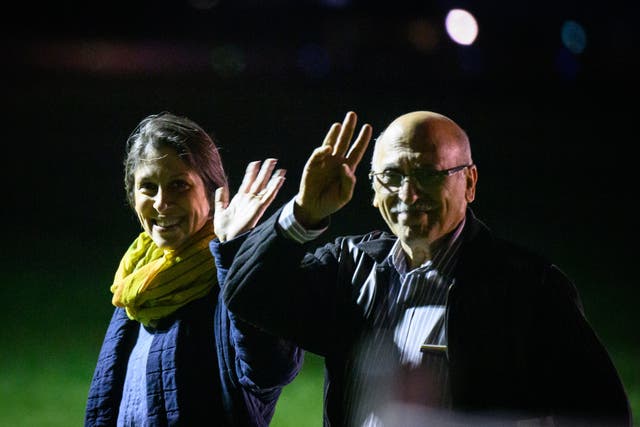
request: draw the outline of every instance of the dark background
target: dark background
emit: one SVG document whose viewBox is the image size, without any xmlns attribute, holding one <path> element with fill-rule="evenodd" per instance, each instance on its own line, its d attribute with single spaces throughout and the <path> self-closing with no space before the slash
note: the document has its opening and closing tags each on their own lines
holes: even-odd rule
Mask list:
<svg viewBox="0 0 640 427">
<path fill-rule="evenodd" d="M 637 362 L 640 358 L 636 234 L 637 153 L 638 8 L 636 2 L 530 1 L 257 1 L 144 1 L 130 2 L 22 3 L 3 13 L 3 115 L 5 243 L 3 267 L 8 279 L 0 294 L 5 301 L 2 361 L 12 364 L 5 342 L 19 353 L 31 343 L 41 351 L 58 332 L 65 352 L 79 348 L 95 358 L 111 311 L 108 288 L 118 260 L 140 229 L 125 201 L 121 165 L 125 138 L 144 116 L 166 110 L 192 118 L 217 137 L 232 187 L 235 191 L 248 161 L 276 156 L 289 177 L 272 208 L 294 196 L 301 169 L 311 150 L 321 142 L 329 126 L 351 109 L 378 134 L 395 116 L 417 109 L 434 110 L 452 117 L 469 133 L 480 175 L 474 211 L 495 231 L 547 255 L 573 278 L 583 297 L 586 313 L 612 354 L 634 399 L 638 399 L 640 383 Z M 358 186 L 352 203 L 333 218 L 329 235 L 358 233 L 386 226 L 373 207 L 366 177 L 371 149 L 358 170 Z M 460 6 L 473 12 L 480 23 L 479 37 L 472 46 L 455 45 L 445 34 L 443 24 L 447 9 Z M 572 19 L 585 28 L 587 46 L 576 54 L 562 44 L 561 26 Z"/>
</svg>

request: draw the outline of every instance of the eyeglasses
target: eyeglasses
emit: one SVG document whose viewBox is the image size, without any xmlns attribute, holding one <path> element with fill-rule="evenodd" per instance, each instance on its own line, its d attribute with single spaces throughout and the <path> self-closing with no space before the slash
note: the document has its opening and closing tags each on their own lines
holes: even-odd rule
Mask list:
<svg viewBox="0 0 640 427">
<path fill-rule="evenodd" d="M 406 175 L 396 170 L 387 169 L 381 172 L 369 171 L 369 178 L 371 181 L 375 177 L 381 185 L 391 192 L 397 192 L 406 180 L 413 177 L 413 181 L 418 188 L 422 190 L 427 190 L 435 187 L 443 183 L 445 178 L 474 165 L 475 164 L 471 163 L 443 170 L 423 169 L 415 169 Z"/>
</svg>

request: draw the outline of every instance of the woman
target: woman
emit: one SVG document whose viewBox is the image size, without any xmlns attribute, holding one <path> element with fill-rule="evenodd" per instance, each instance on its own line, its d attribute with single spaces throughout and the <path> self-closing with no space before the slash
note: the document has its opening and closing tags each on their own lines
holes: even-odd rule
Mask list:
<svg viewBox="0 0 640 427">
<path fill-rule="evenodd" d="M 267 426 L 274 412 L 277 399 L 283 386 L 294 378 L 302 364 L 302 351 L 287 342 L 266 335 L 230 316 L 219 296 L 219 285 L 224 282 L 225 271 L 217 268 L 208 246 L 215 237 L 214 222 L 226 230 L 222 239 L 231 238 L 253 227 L 275 197 L 284 180 L 284 170 L 274 171 L 276 159 L 249 163 L 238 193 L 229 204 L 226 178 L 217 148 L 210 136 L 192 120 L 165 112 L 144 118 L 128 139 L 125 163 L 125 189 L 129 203 L 137 215 L 143 230 L 124 254 L 111 287 L 116 308 L 106 333 L 90 388 L 84 426 L 188 426 L 204 424 L 230 426 Z M 242 216 L 241 226 L 232 231 L 226 227 L 233 215 Z"/>
</svg>

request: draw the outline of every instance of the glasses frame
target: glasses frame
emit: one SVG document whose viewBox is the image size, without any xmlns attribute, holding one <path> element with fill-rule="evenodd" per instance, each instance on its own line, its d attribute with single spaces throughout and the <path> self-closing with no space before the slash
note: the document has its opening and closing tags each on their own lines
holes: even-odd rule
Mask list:
<svg viewBox="0 0 640 427">
<path fill-rule="evenodd" d="M 387 184 L 383 183 L 379 176 L 387 174 L 390 170 L 387 169 L 381 172 L 375 172 L 374 170 L 370 170 L 368 175 L 369 179 L 373 181 L 374 178 L 385 188 L 389 191 L 394 193 L 399 191 L 404 183 L 416 174 L 413 173 L 405 174 L 395 171 L 391 171 L 396 173 L 402 177 L 399 185 L 395 189 Z M 445 178 L 461 171 L 467 168 L 474 166 L 474 163 L 469 163 L 442 170 L 433 170 L 429 175 L 429 179 L 441 178 Z M 426 189 L 416 180 L 414 182 L 416 186 L 424 190 Z"/>
</svg>

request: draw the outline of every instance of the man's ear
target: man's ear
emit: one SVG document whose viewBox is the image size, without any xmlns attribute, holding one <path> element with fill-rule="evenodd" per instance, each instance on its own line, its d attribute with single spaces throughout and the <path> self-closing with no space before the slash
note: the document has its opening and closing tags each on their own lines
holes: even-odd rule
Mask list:
<svg viewBox="0 0 640 427">
<path fill-rule="evenodd" d="M 476 188 L 477 178 L 478 180 L 477 168 L 473 165 L 469 170 L 466 176 L 466 185 L 465 196 L 467 203 L 472 203 L 475 199 Z"/>
</svg>

